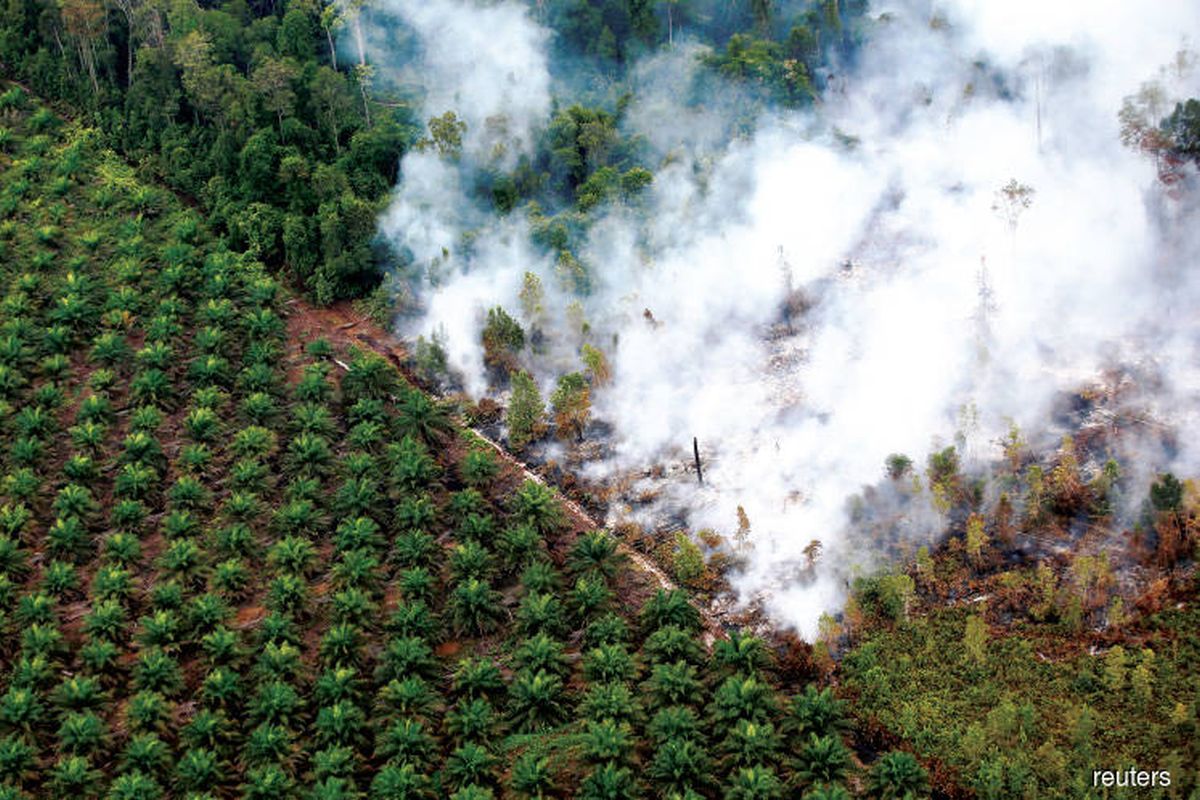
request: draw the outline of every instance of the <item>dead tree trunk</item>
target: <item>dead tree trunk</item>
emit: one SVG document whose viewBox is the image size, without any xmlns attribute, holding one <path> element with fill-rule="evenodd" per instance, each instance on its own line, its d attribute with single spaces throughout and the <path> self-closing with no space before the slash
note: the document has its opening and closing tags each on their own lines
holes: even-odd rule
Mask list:
<svg viewBox="0 0 1200 800">
<path fill-rule="evenodd" d="M 702 467 L 698 445 L 698 441 L 697 437 L 693 437 L 693 446 L 694 460 L 699 484 L 703 486 L 703 480 Z"/>
</svg>

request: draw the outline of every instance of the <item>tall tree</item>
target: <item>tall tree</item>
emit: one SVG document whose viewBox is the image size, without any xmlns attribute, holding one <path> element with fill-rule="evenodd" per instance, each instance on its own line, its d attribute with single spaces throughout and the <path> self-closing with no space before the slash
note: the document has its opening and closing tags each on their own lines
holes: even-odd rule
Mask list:
<svg viewBox="0 0 1200 800">
<path fill-rule="evenodd" d="M 505 419 L 509 429 L 509 442 L 514 449 L 520 450 L 541 433 L 542 419 L 545 412 L 544 402 L 533 378 L 526 371 L 518 371 L 512 375 L 512 394 Z"/>
<path fill-rule="evenodd" d="M 310 95 L 318 111 L 321 126 L 328 134 L 333 145 L 335 154 L 340 154 L 340 136 L 347 126 L 347 118 L 351 110 L 351 101 L 347 94 L 346 79 L 331 67 L 321 66 L 317 70 L 309 86 Z"/>
<path fill-rule="evenodd" d="M 345 24 L 344 16 L 336 3 L 331 3 L 320 10 L 320 24 L 325 34 L 328 46 L 331 66 L 335 72 L 338 68 L 335 39 L 335 35 Z"/>
<path fill-rule="evenodd" d="M 375 72 L 374 66 L 363 62 L 355 66 L 355 77 L 362 97 L 364 113 L 364 117 L 367 125 L 371 126 L 371 118 L 369 100 L 370 89 L 373 84 Z"/>
<path fill-rule="evenodd" d="M 557 432 L 560 438 L 574 437 L 581 440 L 590 416 L 590 389 L 587 381 L 581 373 L 573 372 L 560 377 L 555 390 L 551 396 L 551 404 L 554 411 Z"/>
<path fill-rule="evenodd" d="M 88 75 L 94 95 L 99 95 L 100 88 L 97 74 L 96 53 L 97 41 L 102 42 L 106 26 L 106 18 L 103 6 L 98 0 L 59 0 L 60 12 L 67 35 L 74 42 L 80 61 Z"/>
<path fill-rule="evenodd" d="M 253 86 L 262 98 L 263 108 L 276 115 L 282 141 L 284 137 L 283 130 L 283 118 L 292 114 L 295 105 L 296 97 L 292 84 L 297 74 L 295 67 L 283 59 L 267 58 L 255 70 L 252 76 Z"/>
</svg>

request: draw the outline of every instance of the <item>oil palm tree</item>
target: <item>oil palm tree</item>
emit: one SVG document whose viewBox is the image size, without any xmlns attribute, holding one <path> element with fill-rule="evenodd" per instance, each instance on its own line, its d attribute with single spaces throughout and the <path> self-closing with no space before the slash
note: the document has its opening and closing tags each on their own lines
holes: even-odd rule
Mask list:
<svg viewBox="0 0 1200 800">
<path fill-rule="evenodd" d="M 314 726 L 317 743 L 321 746 L 335 746 L 356 747 L 364 737 L 367 726 L 366 715 L 352 700 L 341 700 L 322 707 L 318 710 Z"/>
<path fill-rule="evenodd" d="M 435 796 L 430 779 L 417 766 L 410 762 L 398 763 L 393 762 L 385 765 L 376 775 L 371 784 L 369 795 L 372 800 L 431 800 Z"/>
<path fill-rule="evenodd" d="M 304 702 L 294 687 L 281 679 L 262 684 L 251 701 L 248 710 L 252 721 L 287 726 L 297 720 Z"/>
<path fill-rule="evenodd" d="M 580 703 L 579 716 L 592 720 L 610 719 L 634 723 L 641 718 L 641 707 L 627 685 L 621 682 L 595 683 L 587 689 Z"/>
<path fill-rule="evenodd" d="M 376 717 L 386 720 L 405 718 L 420 720 L 428 724 L 440 704 L 440 697 L 423 678 L 413 676 L 401 680 L 393 679 L 380 688 L 375 697 Z"/>
<path fill-rule="evenodd" d="M 700 628 L 700 615 L 698 610 L 693 606 L 684 591 L 676 589 L 671 590 L 659 589 L 645 602 L 639 614 L 643 625 L 647 631 L 656 631 L 666 626 L 674 626 L 686 632 L 694 632 Z"/>
<path fill-rule="evenodd" d="M 689 791 L 697 791 L 707 786 L 710 781 L 710 761 L 703 748 L 694 741 L 687 738 L 667 740 L 656 750 L 647 770 L 650 780 L 665 794 L 676 793 L 681 795 Z"/>
<path fill-rule="evenodd" d="M 315 436 L 326 438 L 334 437 L 338 429 L 337 423 L 329 408 L 321 404 L 305 403 L 296 406 L 293 410 L 292 415 L 291 426 L 297 435 L 306 433 Z"/>
<path fill-rule="evenodd" d="M 579 537 L 573 547 L 568 558 L 569 569 L 576 577 L 597 577 L 611 582 L 619 569 L 628 559 L 626 555 L 618 551 L 617 541 L 605 530 L 595 530 L 586 533 Z"/>
<path fill-rule="evenodd" d="M 527 567 L 543 556 L 543 545 L 541 536 L 532 525 L 523 524 L 506 527 L 499 537 L 498 546 L 504 565 L 509 570 L 516 571 Z"/>
<path fill-rule="evenodd" d="M 520 669 L 531 672 L 543 671 L 563 677 L 567 675 L 569 667 L 564 645 L 542 632 L 523 641 L 517 648 L 513 656 L 514 664 Z"/>
<path fill-rule="evenodd" d="M 362 398 L 383 400 L 395 393 L 398 384 L 396 371 L 383 357 L 373 353 L 360 351 L 355 353 L 351 359 L 346 372 L 340 380 L 344 403 L 349 407 Z"/>
<path fill-rule="evenodd" d="M 527 479 L 510 499 L 509 506 L 515 518 L 521 522 L 528 524 L 544 535 L 554 532 L 562 526 L 565 520 L 563 512 L 551 488 Z"/>
<path fill-rule="evenodd" d="M 559 573 L 549 561 L 538 559 L 525 568 L 521 576 L 521 585 L 526 593 L 552 593 L 558 591 L 560 584 Z"/>
<path fill-rule="evenodd" d="M 606 763 L 597 767 L 584 779 L 577 796 L 582 800 L 632 800 L 640 795 L 634 775 L 629 768 L 611 763 Z"/>
<path fill-rule="evenodd" d="M 918 800 L 929 794 L 929 782 L 927 773 L 917 760 L 909 753 L 901 751 L 893 751 L 882 756 L 871 769 L 868 785 L 873 796 L 886 800 Z"/>
<path fill-rule="evenodd" d="M 498 722 L 495 711 L 490 702 L 477 698 L 475 699 L 464 699 L 454 706 L 446 715 L 446 729 L 457 742 L 477 741 L 486 743 L 494 733 Z"/>
<path fill-rule="evenodd" d="M 75 755 L 64 755 L 49 769 L 48 782 L 51 796 L 60 798 L 93 796 L 102 776 L 86 757 Z"/>
<path fill-rule="evenodd" d="M 795 696 L 789 701 L 787 709 L 787 720 L 789 732 L 801 736 L 812 734 L 822 736 L 841 733 L 848 725 L 845 713 L 845 703 L 834 696 L 830 688 L 819 689 L 810 683 L 803 692 Z"/>
<path fill-rule="evenodd" d="M 160 783 L 154 778 L 139 771 L 133 771 L 122 774 L 112 780 L 105 800 L 157 800 L 165 795 Z"/>
<path fill-rule="evenodd" d="M 531 753 L 524 753 L 513 763 L 510 781 L 510 787 L 517 796 L 529 800 L 542 800 L 554 792 L 555 782 L 549 758 Z"/>
<path fill-rule="evenodd" d="M 588 720 L 582 739 L 582 752 L 584 759 L 593 764 L 598 764 L 608 762 L 627 763 L 633 751 L 636 742 L 631 727 L 628 722 L 611 719 Z"/>
<path fill-rule="evenodd" d="M 218 754 L 207 748 L 195 748 L 184 751 L 175 767 L 175 785 L 184 792 L 193 791 L 209 791 L 215 789 L 225 778 L 225 766 Z"/>
<path fill-rule="evenodd" d="M 718 674 L 728 674 L 739 673 L 749 675 L 759 674 L 771 664 L 770 654 L 762 640 L 739 630 L 730 631 L 729 638 L 714 642 L 712 654 L 712 666 Z"/>
<path fill-rule="evenodd" d="M 333 777 L 338 778 L 349 778 L 354 776 L 360 766 L 359 758 L 354 748 L 343 746 L 324 747 L 312 755 L 313 775 L 319 780 Z"/>
<path fill-rule="evenodd" d="M 500 594 L 493 589 L 487 582 L 474 578 L 469 578 L 456 586 L 451 594 L 447 609 L 455 630 L 462 634 L 484 635 L 494 630 L 498 625 L 503 613 Z"/>
<path fill-rule="evenodd" d="M 807 786 L 836 783 L 844 778 L 851 766 L 850 754 L 838 735 L 819 736 L 813 732 L 795 755 L 795 775 L 798 782 Z"/>
<path fill-rule="evenodd" d="M 476 488 L 484 486 L 498 474 L 499 466 L 495 454 L 489 449 L 477 446 L 468 450 L 459 466 L 460 474 L 467 485 Z"/>
<path fill-rule="evenodd" d="M 438 476 L 438 466 L 421 440 L 412 434 L 406 434 L 399 442 L 388 446 L 386 450 L 387 460 L 390 466 L 390 473 L 393 484 L 403 492 L 414 492 L 423 490 Z"/>
<path fill-rule="evenodd" d="M 398 403 L 398 413 L 395 423 L 396 433 L 401 436 L 411 435 L 431 445 L 453 430 L 453 424 L 448 410 L 442 405 L 431 399 L 421 391 L 408 387 L 403 393 Z"/>
<path fill-rule="evenodd" d="M 315 433 L 301 432 L 289 443 L 284 467 L 290 475 L 297 477 L 317 477 L 327 474 L 334 457 L 328 441 L 324 436 Z"/>
<path fill-rule="evenodd" d="M 295 782 L 288 773 L 277 763 L 267 763 L 260 766 L 252 767 L 246 771 L 245 779 L 240 788 L 245 800 L 278 800 L 278 798 L 295 796 Z"/>
<path fill-rule="evenodd" d="M 703 739 L 699 717 L 691 707 L 679 705 L 666 707 L 658 711 L 651 720 L 647 727 L 646 732 L 649 739 L 658 747 L 670 740 L 690 739 L 699 741 Z"/>
<path fill-rule="evenodd" d="M 719 733 L 725 734 L 741 721 L 753 721 L 759 723 L 768 723 L 776 709 L 777 702 L 774 691 L 768 684 L 754 677 L 740 676 L 732 676 L 723 681 L 715 692 L 709 708 L 709 715 Z"/>
<path fill-rule="evenodd" d="M 173 400 L 175 395 L 173 384 L 168 375 L 161 369 L 152 368 L 144 370 L 136 375 L 130 385 L 131 395 L 135 401 L 164 407 L 168 407 Z"/>
<path fill-rule="evenodd" d="M 495 782 L 496 757 L 491 754 L 485 746 L 477 742 L 467 742 L 454 749 L 447 759 L 444 772 L 450 787 L 460 789 L 470 785 L 487 786 Z"/>
<path fill-rule="evenodd" d="M 633 657 L 622 644 L 601 644 L 587 652 L 584 658 L 584 677 L 591 682 L 625 681 L 632 680 L 635 676 L 637 667 Z"/>
<path fill-rule="evenodd" d="M 418 767 L 426 765 L 434 752 L 435 742 L 420 720 L 409 718 L 401 718 L 393 722 L 377 734 L 375 752 L 378 757 L 396 763 L 410 763 Z"/>
<path fill-rule="evenodd" d="M 497 697 L 504 685 L 502 675 L 496 663 L 487 658 L 467 658 L 459 661 L 452 675 L 452 691 L 461 698 L 474 699 L 491 699 Z"/>
<path fill-rule="evenodd" d="M 725 800 L 780 800 L 784 793 L 784 786 L 772 768 L 759 765 L 739 769 L 727 783 L 724 795 Z"/>
<path fill-rule="evenodd" d="M 533 636 L 539 634 L 554 636 L 560 635 L 564 627 L 564 617 L 561 603 L 555 595 L 549 593 L 531 592 L 524 596 L 517 611 L 516 618 L 518 630 L 523 636 Z"/>
<path fill-rule="evenodd" d="M 478 542 L 472 539 L 454 546 L 450 553 L 449 562 L 449 569 L 452 580 L 459 583 L 469 580 L 487 580 L 493 571 L 493 558 L 490 552 Z"/>
<path fill-rule="evenodd" d="M 652 668 L 650 676 L 645 685 L 651 709 L 656 709 L 693 702 L 701 696 L 702 687 L 695 667 L 682 660 L 676 662 L 655 664 Z"/>
<path fill-rule="evenodd" d="M 774 764 L 782 749 L 782 739 L 771 722 L 759 723 L 748 720 L 740 720 L 728 734 L 720 746 L 725 765 L 738 768 L 752 766 L 759 764 Z"/>
<path fill-rule="evenodd" d="M 542 670 L 535 672 L 524 670 L 517 673 L 509 689 L 508 711 L 515 729 L 522 732 L 531 732 L 556 724 L 564 718 L 566 713 L 564 702 L 562 680 L 557 676 Z"/>
</svg>

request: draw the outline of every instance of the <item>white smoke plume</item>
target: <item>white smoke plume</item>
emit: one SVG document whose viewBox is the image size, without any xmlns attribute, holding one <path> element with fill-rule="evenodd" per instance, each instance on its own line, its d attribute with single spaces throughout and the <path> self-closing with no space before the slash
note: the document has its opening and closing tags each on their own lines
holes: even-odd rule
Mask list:
<svg viewBox="0 0 1200 800">
<path fill-rule="evenodd" d="M 1197 73 L 1178 54 L 1200 28 L 1200 6 L 1181 0 L 1149 4 L 961 0 L 873 6 L 874 29 L 855 69 L 831 79 L 816 112 L 763 114 L 751 139 L 734 137 L 721 95 L 693 108 L 680 102 L 700 47 L 685 43 L 648 58 L 632 72 L 636 95 L 625 124 L 646 139 L 662 160 L 643 208 L 614 207 L 594 224 L 582 256 L 594 271 L 595 290 L 582 301 L 596 342 L 613 360 L 614 381 L 594 395 L 595 414 L 614 425 L 614 450 L 595 475 L 677 459 L 698 435 L 707 458 L 705 488 L 683 481 L 662 486 L 665 501 L 687 509 L 690 525 L 732 532 L 740 504 L 752 523 L 753 554 L 737 585 L 744 597 L 761 594 L 774 618 L 812 637 L 821 613 L 837 609 L 849 569 L 875 560 L 848 543 L 847 498 L 880 480 L 888 453 L 924 454 L 959 437 L 966 459 L 983 467 L 1013 420 L 1027 432 L 1050 431 L 1054 399 L 1115 363 L 1148 366 L 1165 380 L 1148 404 L 1178 425 L 1193 421 L 1200 407 L 1196 366 L 1200 282 L 1189 274 L 1200 247 L 1181 215 L 1195 210 L 1160 189 L 1152 161 L 1121 146 L 1117 115 L 1122 99 L 1154 77 L 1171 97 L 1197 94 Z M 558 318 L 571 298 L 556 291 L 552 260 L 532 244 L 520 215 L 499 219 L 479 209 L 461 182 L 462 169 L 426 152 L 405 156 L 402 183 L 381 227 L 428 269 L 422 318 L 404 333 L 447 332 L 450 358 L 474 393 L 485 391 L 479 330 L 482 314 L 494 304 L 515 310 L 524 271 L 540 273 Z M 469 123 L 463 161 L 480 165 L 528 147 L 551 108 L 546 33 L 512 1 L 477 5 L 463 0 L 390 1 L 383 7 L 406 23 L 420 43 L 410 67 L 426 87 L 425 117 L 453 109 Z M 579 368 L 570 333 L 558 332 L 563 346 L 531 365 L 545 387 L 566 370 Z M 904 526 L 916 542 L 930 538 L 942 523 L 927 501 L 907 510 Z M 813 538 L 825 545 L 816 580 L 793 581 L 788 570 Z M 1200 453 L 1186 446 L 1173 454 L 1148 453 L 1152 469 L 1195 470 Z M 998 190 L 1013 178 L 1035 190 L 1028 208 L 997 209 Z M 796 289 L 811 303 L 789 332 L 780 325 L 781 309 Z M 504 153 L 495 155 L 487 119 L 508 116 Z M 456 255 L 467 231 L 474 237 L 469 257 Z M 387 43 L 376 40 L 376 61 L 387 64 Z"/>
<path fill-rule="evenodd" d="M 477 348 L 479 321 L 475 311 L 495 305 L 495 298 L 510 297 L 518 290 L 522 273 L 516 266 L 536 259 L 522 225 L 492 222 L 469 196 L 467 165 L 480 164 L 511 167 L 518 155 L 529 151 L 538 126 L 543 125 L 551 109 L 550 75 L 546 54 L 548 33 L 532 22 L 526 9 L 514 3 L 480 4 L 467 0 L 391 0 L 375 10 L 387 23 L 368 27 L 371 60 L 381 66 L 381 77 L 393 85 L 420 91 L 422 119 L 453 112 L 464 125 L 462 164 L 450 162 L 434 148 L 416 149 L 404 157 L 397 195 L 379 226 L 385 236 L 403 244 L 415 263 L 425 266 L 428 285 L 454 279 L 454 292 L 432 294 L 429 317 L 445 326 L 452 362 L 470 376 L 480 376 L 483 364 Z M 464 275 L 455 257 L 466 231 L 482 229 L 472 263 L 495 265 L 509 264 L 514 268 L 475 269 Z M 484 386 L 477 378 L 469 386 L 478 393 Z"/>
</svg>

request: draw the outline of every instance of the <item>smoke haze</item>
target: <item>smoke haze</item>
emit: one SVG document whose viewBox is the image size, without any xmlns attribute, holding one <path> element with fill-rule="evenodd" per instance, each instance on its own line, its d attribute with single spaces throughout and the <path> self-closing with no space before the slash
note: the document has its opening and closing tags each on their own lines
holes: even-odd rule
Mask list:
<svg viewBox="0 0 1200 800">
<path fill-rule="evenodd" d="M 453 111 L 467 124 L 461 159 L 452 162 L 431 149 L 407 154 L 395 199 L 379 225 L 419 269 L 420 318 L 406 322 L 406 336 L 445 331 L 449 358 L 475 396 L 487 391 L 479 333 L 485 310 L 498 304 L 516 312 L 524 272 L 540 274 L 546 290 L 547 351 L 527 363 L 547 393 L 558 374 L 581 368 L 567 304 L 580 300 L 594 341 L 612 360 L 613 382 L 593 392 L 594 414 L 615 429 L 609 458 L 588 468 L 595 477 L 680 459 L 696 435 L 706 452 L 706 486 L 678 480 L 656 485 L 664 508 L 686 508 L 690 527 L 734 531 L 740 504 L 751 522 L 752 555 L 735 584 L 743 597 L 761 596 L 774 618 L 812 637 L 821 613 L 838 609 L 848 573 L 877 562 L 848 531 L 847 499 L 882 480 L 887 454 L 904 452 L 920 463 L 932 447 L 958 443 L 967 468 L 982 470 L 998 455 L 997 441 L 1015 421 L 1031 440 L 1054 446 L 1056 399 L 1114 366 L 1134 367 L 1161 380 L 1139 403 L 1175 425 L 1187 426 L 1200 408 L 1196 367 L 1198 282 L 1191 268 L 1200 252 L 1189 193 L 1164 193 L 1151 160 L 1121 146 L 1117 114 L 1123 98 L 1156 79 L 1170 99 L 1197 93 L 1197 73 L 1176 55 L 1200 27 L 1200 6 L 1182 0 L 1149 4 L 962 0 L 873 4 L 870 39 L 853 69 L 832 77 L 814 112 L 762 111 L 751 136 L 737 135 L 735 87 L 684 103 L 704 48 L 677 34 L 675 48 L 648 55 L 630 73 L 634 98 L 623 119 L 629 134 L 642 136 L 654 154 L 654 182 L 639 204 L 610 206 L 594 220 L 579 256 L 593 269 L 593 292 L 577 299 L 561 287 L 552 257 L 533 243 L 521 212 L 500 217 L 481 207 L 469 189 L 471 169 L 511 165 L 532 147 L 553 110 L 549 35 L 519 3 L 388 0 L 368 38 L 373 60 L 389 81 L 422 84 L 421 119 Z M 924 492 L 898 509 L 897 527 L 914 544 L 929 541 L 946 525 Z M 1169 453 L 1147 446 L 1133 453 L 1140 469 L 1194 471 L 1200 454 L 1188 445 Z M 1014 179 L 1034 190 L 1029 207 L 1005 209 L 1000 189 Z M 814 577 L 795 578 L 804 547 L 817 538 L 825 548 Z M 806 310 L 788 322 L 781 309 L 801 295 Z"/>
</svg>

